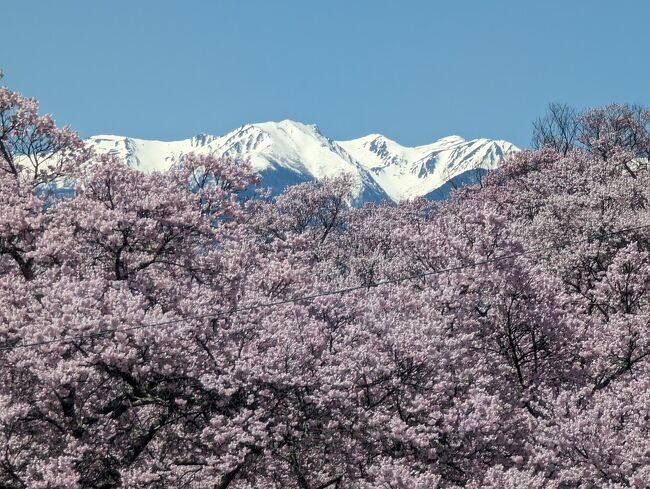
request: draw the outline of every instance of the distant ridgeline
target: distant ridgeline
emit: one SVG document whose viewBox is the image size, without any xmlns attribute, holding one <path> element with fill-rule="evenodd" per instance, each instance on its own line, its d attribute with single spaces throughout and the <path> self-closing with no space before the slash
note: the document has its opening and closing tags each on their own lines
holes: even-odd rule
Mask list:
<svg viewBox="0 0 650 489">
<path fill-rule="evenodd" d="M 520 150 L 512 144 L 502 140 L 478 139 L 467 141 L 458 136 L 450 136 L 422 146 L 405 147 L 379 134 L 372 134 L 361 138 L 345 141 L 335 141 L 322 134 L 317 126 L 287 120 L 279 122 L 270 122 L 245 125 L 223 136 L 199 135 L 189 139 L 177 141 L 156 141 L 109 135 L 100 135 L 87 138 L 86 143 L 100 153 L 110 153 L 125 158 L 131 166 L 145 171 L 166 170 L 179 162 L 182 156 L 190 152 L 248 160 L 254 169 L 262 178 L 262 186 L 270 188 L 274 196 L 290 185 L 350 173 L 355 183 L 355 203 L 384 201 L 395 202 L 422 196 L 432 199 L 446 199 L 453 188 L 475 182 L 487 170 L 494 169 L 510 154 Z"/>
</svg>

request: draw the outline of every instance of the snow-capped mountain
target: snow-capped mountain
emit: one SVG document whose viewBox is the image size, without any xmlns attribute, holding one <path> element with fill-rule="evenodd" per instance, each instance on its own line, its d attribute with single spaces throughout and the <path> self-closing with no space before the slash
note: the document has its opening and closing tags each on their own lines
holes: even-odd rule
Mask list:
<svg viewBox="0 0 650 489">
<path fill-rule="evenodd" d="M 507 141 L 482 139 L 467 141 L 458 136 L 448 136 L 428 145 L 413 147 L 405 147 L 381 135 L 373 134 L 361 138 L 339 143 L 343 148 L 371 172 L 377 182 L 394 201 L 427 195 L 439 188 L 449 181 L 465 173 L 479 168 L 488 170 L 496 168 L 507 155 L 519 149 Z"/>
<path fill-rule="evenodd" d="M 223 136 L 198 135 L 190 139 L 168 142 L 137 139 L 119 136 L 101 135 L 88 138 L 87 143 L 100 153 L 108 152 L 123 157 L 134 167 L 144 171 L 167 170 L 189 152 L 249 160 L 254 170 L 262 176 L 263 186 L 271 187 L 275 194 L 291 184 L 349 173 L 353 175 L 357 183 L 356 201 L 402 200 L 431 194 L 447 182 L 477 168 L 490 169 L 495 167 L 509 154 L 518 150 L 515 146 L 505 141 L 481 139 L 467 141 L 457 136 L 446 137 L 428 145 L 411 148 L 402 146 L 386 137 L 375 134 L 348 141 L 335 141 L 323 135 L 317 126 L 286 120 L 280 122 L 269 122 L 245 125 Z"/>
</svg>

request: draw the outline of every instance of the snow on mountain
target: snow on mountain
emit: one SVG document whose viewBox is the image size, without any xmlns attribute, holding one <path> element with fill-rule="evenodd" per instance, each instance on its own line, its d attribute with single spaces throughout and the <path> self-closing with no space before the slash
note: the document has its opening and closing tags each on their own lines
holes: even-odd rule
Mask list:
<svg viewBox="0 0 650 489">
<path fill-rule="evenodd" d="M 107 135 L 93 136 L 86 141 L 99 153 L 111 153 L 126 159 L 131 166 L 146 171 L 165 171 L 177 163 L 183 155 L 190 152 L 249 160 L 254 170 L 262 176 L 263 186 L 271 187 L 274 193 L 279 193 L 286 185 L 348 173 L 353 174 L 357 183 L 355 201 L 401 200 L 430 194 L 450 180 L 476 168 L 492 169 L 506 156 L 518 149 L 508 142 L 483 139 L 467 141 L 457 136 L 446 137 L 426 146 L 405 147 L 381 135 L 375 134 L 348 141 L 335 141 L 323 135 L 317 126 L 286 120 L 280 122 L 269 122 L 245 125 L 223 136 L 199 135 L 189 139 L 168 142 Z"/>
<path fill-rule="evenodd" d="M 397 201 L 429 194 L 454 178 L 466 172 L 480 168 L 489 170 L 498 166 L 505 156 L 519 150 L 508 141 L 480 139 L 468 141 L 459 136 L 448 136 L 428 145 L 413 147 L 405 147 L 381 135 L 373 134 L 361 138 L 339 143 L 344 149 L 371 171 L 377 182 L 392 199 Z"/>
</svg>

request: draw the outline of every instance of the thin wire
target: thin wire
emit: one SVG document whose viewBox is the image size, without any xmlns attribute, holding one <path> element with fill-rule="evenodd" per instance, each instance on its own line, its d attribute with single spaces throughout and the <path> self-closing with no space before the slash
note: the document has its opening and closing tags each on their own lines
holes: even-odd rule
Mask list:
<svg viewBox="0 0 650 489">
<path fill-rule="evenodd" d="M 642 225 L 593 236 L 580 240 L 571 241 L 567 240 L 553 245 L 529 249 L 520 252 L 503 255 L 467 264 L 380 281 L 370 285 L 360 285 L 271 302 L 260 303 L 233 309 L 226 311 L 192 316 L 160 322 L 148 323 L 130 327 L 105 329 L 99 332 L 86 335 L 77 335 L 36 342 L 19 344 L 8 347 L 1 347 L 0 351 L 4 351 L 29 348 L 58 343 L 70 343 L 87 339 L 104 337 L 112 333 L 127 332 L 158 326 L 164 326 L 185 321 L 204 319 L 212 319 L 233 314 L 305 301 L 311 301 L 318 298 L 340 294 L 345 294 L 359 290 L 368 289 L 390 284 L 394 284 L 434 275 L 439 275 L 512 259 L 522 256 L 550 251 L 566 246 L 589 242 L 596 238 L 604 238 L 642 229 L 650 228 L 650 225 Z"/>
</svg>

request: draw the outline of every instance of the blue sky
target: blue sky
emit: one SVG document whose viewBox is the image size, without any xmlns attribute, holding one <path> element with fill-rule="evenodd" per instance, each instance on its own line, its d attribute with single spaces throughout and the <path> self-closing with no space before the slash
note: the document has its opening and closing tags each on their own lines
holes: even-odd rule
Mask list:
<svg viewBox="0 0 650 489">
<path fill-rule="evenodd" d="M 288 118 L 319 125 L 323 133 L 336 139 L 349 139 L 376 131 L 407 145 L 423 144 L 450 134 L 507 139 L 521 146 L 529 145 L 532 120 L 545 111 L 548 102 L 557 101 L 583 107 L 624 101 L 650 105 L 650 40 L 647 23 L 650 18 L 650 2 L 642 0 L 446 1 L 323 0 L 107 1 L 49 1 L 11 0 L 3 2 L 0 62 L 7 86 L 39 99 L 43 110 L 53 113 L 58 123 L 71 125 L 84 136 L 101 133 L 160 139 L 179 139 L 203 132 L 220 135 L 244 123 Z"/>
</svg>

